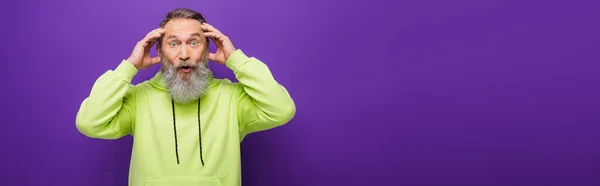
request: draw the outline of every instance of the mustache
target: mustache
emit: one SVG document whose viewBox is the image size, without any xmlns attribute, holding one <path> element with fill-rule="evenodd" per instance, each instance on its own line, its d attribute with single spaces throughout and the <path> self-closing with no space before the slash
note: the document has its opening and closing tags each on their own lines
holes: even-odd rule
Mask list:
<svg viewBox="0 0 600 186">
<path fill-rule="evenodd" d="M 175 68 L 179 68 L 186 67 L 195 68 L 199 66 L 200 64 L 195 62 L 185 61 L 178 61 L 170 65 L 171 67 Z"/>
</svg>

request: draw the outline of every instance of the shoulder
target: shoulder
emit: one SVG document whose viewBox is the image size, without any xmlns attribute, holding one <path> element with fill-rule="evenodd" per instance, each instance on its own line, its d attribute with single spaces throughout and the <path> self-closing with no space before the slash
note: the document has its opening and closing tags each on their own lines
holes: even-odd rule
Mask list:
<svg viewBox="0 0 600 186">
<path fill-rule="evenodd" d="M 147 80 L 136 84 L 131 84 L 129 85 L 128 94 L 130 96 L 138 97 L 143 96 L 148 94 L 148 92 L 160 91 L 160 89 L 155 86 L 151 81 Z"/>
<path fill-rule="evenodd" d="M 211 78 L 209 85 L 209 91 L 217 93 L 221 95 L 226 95 L 237 96 L 241 90 L 243 92 L 243 88 L 239 82 L 235 82 L 227 78 Z"/>
<path fill-rule="evenodd" d="M 238 89 L 240 85 L 238 82 L 234 82 L 231 80 L 227 78 L 211 78 L 211 79 L 209 82 L 209 87 L 212 88 L 218 88 L 223 89 L 223 88 L 227 89 L 232 90 Z"/>
</svg>

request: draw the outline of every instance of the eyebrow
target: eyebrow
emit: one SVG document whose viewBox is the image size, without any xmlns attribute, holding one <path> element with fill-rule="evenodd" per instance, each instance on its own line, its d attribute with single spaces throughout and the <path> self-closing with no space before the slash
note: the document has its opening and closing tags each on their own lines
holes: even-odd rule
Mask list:
<svg viewBox="0 0 600 186">
<path fill-rule="evenodd" d="M 189 37 L 193 37 L 198 36 L 196 37 L 201 37 L 201 34 L 197 32 L 195 32 L 191 34 L 190 33 Z M 177 35 L 171 35 L 166 39 L 177 38 L 178 38 Z"/>
</svg>

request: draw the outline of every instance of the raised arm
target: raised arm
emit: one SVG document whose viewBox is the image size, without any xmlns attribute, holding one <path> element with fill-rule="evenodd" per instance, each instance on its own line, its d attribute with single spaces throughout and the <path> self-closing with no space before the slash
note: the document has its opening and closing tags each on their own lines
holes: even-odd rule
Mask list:
<svg viewBox="0 0 600 186">
<path fill-rule="evenodd" d="M 145 69 L 155 64 L 160 63 L 160 57 L 151 57 L 149 53 L 150 49 L 164 33 L 164 29 L 158 28 L 148 33 L 148 34 L 136 44 L 130 56 L 127 60 L 123 60 L 115 70 L 109 70 L 98 78 L 93 86 L 89 96 L 83 101 L 76 117 L 76 127 L 80 132 L 88 137 L 106 139 L 116 139 L 132 133 L 135 120 L 135 86 L 130 83 L 135 74 L 140 70 Z"/>
<path fill-rule="evenodd" d="M 240 122 L 240 133 L 241 137 L 253 132 L 269 129 L 285 124 L 291 120 L 294 116 L 296 111 L 295 103 L 286 89 L 275 80 L 267 66 L 256 58 L 248 57 L 240 50 L 237 50 L 228 58 L 227 65 L 234 73 L 239 82 L 238 84 L 237 99 L 238 118 Z"/>
<path fill-rule="evenodd" d="M 267 66 L 256 58 L 246 56 L 242 51 L 235 48 L 229 38 L 211 25 L 203 22 L 202 27 L 205 36 L 210 38 L 216 45 L 218 51 L 209 54 L 209 58 L 213 61 L 220 64 L 224 64 L 233 71 L 238 81 L 236 94 L 237 110 L 240 132 L 240 139 L 243 139 L 247 134 L 276 127 L 284 124 L 288 122 L 294 117 L 296 110 L 295 103 L 285 88 L 275 80 Z"/>
<path fill-rule="evenodd" d="M 108 71 L 99 77 L 93 86 L 89 96 L 83 101 L 76 117 L 76 127 L 81 133 L 89 137 L 104 139 L 116 139 L 131 133 L 131 129 L 135 119 L 135 97 L 134 86 L 130 82 L 137 69 L 124 60 L 115 70 Z"/>
</svg>

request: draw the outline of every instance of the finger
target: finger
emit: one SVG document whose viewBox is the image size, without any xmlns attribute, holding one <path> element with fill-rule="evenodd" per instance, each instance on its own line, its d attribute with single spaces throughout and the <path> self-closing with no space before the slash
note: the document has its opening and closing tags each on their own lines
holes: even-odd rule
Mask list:
<svg viewBox="0 0 600 186">
<path fill-rule="evenodd" d="M 216 39 L 211 37 L 210 39 L 211 39 L 217 48 L 222 48 L 222 43 Z"/>
<path fill-rule="evenodd" d="M 143 47 L 148 49 L 149 48 L 155 44 L 161 36 L 162 35 L 158 33 L 154 33 L 154 34 L 146 36 L 143 40 L 142 43 L 143 41 L 142 45 Z"/>
<path fill-rule="evenodd" d="M 209 59 L 213 61 L 217 60 L 216 59 L 216 54 L 214 53 L 209 53 Z"/>
<path fill-rule="evenodd" d="M 149 52 L 152 47 L 156 44 L 157 40 L 153 39 L 155 40 L 150 40 L 150 42 L 148 42 L 144 48 L 146 53 Z"/>
<path fill-rule="evenodd" d="M 221 34 L 216 33 L 212 32 L 206 32 L 205 31 L 204 36 L 212 39 L 216 39 L 220 41 L 222 40 L 223 35 Z"/>
<path fill-rule="evenodd" d="M 214 32 L 221 33 L 220 31 L 211 25 L 207 23 L 203 23 L 201 26 L 201 29 L 202 27 L 204 31 L 205 30 L 209 32 Z"/>
<path fill-rule="evenodd" d="M 162 28 L 158 28 L 154 30 L 153 30 L 146 35 L 143 40 L 148 41 L 148 40 L 157 39 L 164 34 L 165 30 Z"/>
<path fill-rule="evenodd" d="M 229 39 L 229 38 L 221 33 L 210 32 L 206 32 L 203 34 L 207 37 L 211 37 L 210 38 L 216 39 L 221 42 L 223 42 Z"/>
<path fill-rule="evenodd" d="M 147 35 L 152 35 L 156 33 L 163 34 L 165 32 L 164 28 L 158 28 L 156 29 L 155 29 L 149 32 Z"/>
<path fill-rule="evenodd" d="M 158 55 L 157 57 L 153 57 L 151 60 L 151 64 L 156 64 L 161 62 L 161 59 Z"/>
<path fill-rule="evenodd" d="M 163 28 L 157 28 L 154 30 L 152 30 L 160 33 L 164 33 L 165 31 L 165 29 Z"/>
<path fill-rule="evenodd" d="M 205 32 L 204 35 L 209 38 L 214 42 L 217 47 L 221 47 L 222 46 L 222 42 L 224 37 L 222 34 L 218 34 L 213 32 Z"/>
<path fill-rule="evenodd" d="M 163 32 L 156 30 L 154 31 L 149 33 L 143 38 L 144 42 L 152 43 L 153 42 L 159 39 L 163 34 Z"/>
<path fill-rule="evenodd" d="M 155 42 L 156 44 L 156 41 L 153 41 L 149 40 L 145 42 L 141 42 L 141 47 L 145 53 L 149 52 L 152 47 Z"/>
<path fill-rule="evenodd" d="M 156 40 L 162 36 L 163 35 L 159 32 L 156 32 L 149 34 L 143 39 L 147 41 Z"/>
</svg>

